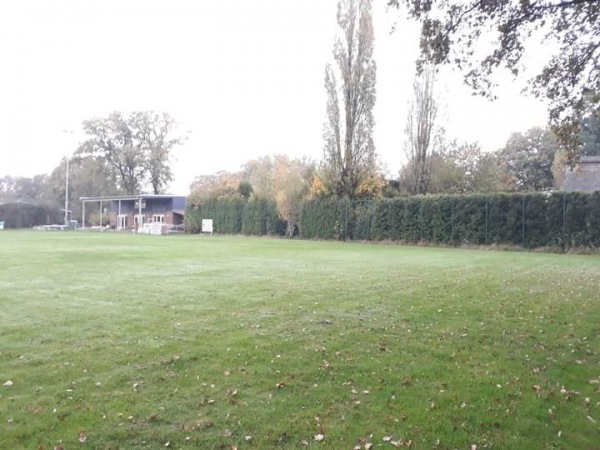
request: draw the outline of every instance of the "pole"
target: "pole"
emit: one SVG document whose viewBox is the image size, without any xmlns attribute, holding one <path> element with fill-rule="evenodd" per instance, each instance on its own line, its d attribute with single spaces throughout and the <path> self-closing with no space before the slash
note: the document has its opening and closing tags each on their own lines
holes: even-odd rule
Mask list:
<svg viewBox="0 0 600 450">
<path fill-rule="evenodd" d="M 488 207 L 488 196 L 486 196 L 485 211 L 485 244 L 487 247 L 488 243 L 488 214 L 489 216 Z"/>
<path fill-rule="evenodd" d="M 525 194 L 523 194 L 522 197 L 522 247 L 525 248 Z"/>
<path fill-rule="evenodd" d="M 68 217 L 68 206 L 69 184 L 69 159 L 67 156 L 66 161 L 66 168 L 65 189 L 65 213 L 64 222 L 65 226 L 69 226 Z"/>
</svg>

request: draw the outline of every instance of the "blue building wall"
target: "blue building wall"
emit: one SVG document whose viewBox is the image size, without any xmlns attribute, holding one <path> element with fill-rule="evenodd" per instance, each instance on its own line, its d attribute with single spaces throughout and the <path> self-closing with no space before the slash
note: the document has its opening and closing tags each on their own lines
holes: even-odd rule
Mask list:
<svg viewBox="0 0 600 450">
<path fill-rule="evenodd" d="M 162 214 L 174 210 L 181 210 L 185 209 L 186 201 L 186 197 L 168 197 L 166 198 L 149 198 L 141 200 L 145 203 L 146 207 L 142 209 L 142 213 L 147 214 Z M 121 200 L 121 214 L 138 214 L 138 209 L 135 205 L 136 201 L 132 200 Z M 118 213 L 119 209 L 119 201 L 111 201 L 111 211 L 114 213 Z"/>
<path fill-rule="evenodd" d="M 185 210 L 187 197 L 173 197 L 173 209 L 176 210 Z"/>
</svg>

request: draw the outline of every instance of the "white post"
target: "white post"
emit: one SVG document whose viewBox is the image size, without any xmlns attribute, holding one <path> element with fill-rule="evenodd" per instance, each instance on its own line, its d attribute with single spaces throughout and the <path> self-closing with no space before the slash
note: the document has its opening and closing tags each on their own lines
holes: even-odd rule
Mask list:
<svg viewBox="0 0 600 450">
<path fill-rule="evenodd" d="M 85 229 L 85 207 L 86 201 L 84 200 L 82 200 L 82 230 Z"/>
<path fill-rule="evenodd" d="M 100 200 L 100 226 L 102 230 L 103 224 L 103 202 L 104 201 Z"/>
</svg>

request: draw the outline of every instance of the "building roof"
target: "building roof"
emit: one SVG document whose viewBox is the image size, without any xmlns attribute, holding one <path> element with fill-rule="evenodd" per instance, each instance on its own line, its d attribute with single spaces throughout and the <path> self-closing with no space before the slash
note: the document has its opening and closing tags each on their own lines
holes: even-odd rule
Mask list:
<svg viewBox="0 0 600 450">
<path fill-rule="evenodd" d="M 587 157 L 582 157 L 577 165 L 571 169 L 567 168 L 565 171 L 563 181 L 561 185 L 561 190 L 568 192 L 589 192 L 600 191 L 600 156 L 589 156 Z"/>
<path fill-rule="evenodd" d="M 136 195 L 126 195 L 104 196 L 98 196 L 80 197 L 80 201 L 110 201 L 129 200 L 150 199 L 173 198 L 185 198 L 187 197 L 182 195 L 160 194 L 140 194 Z"/>
</svg>

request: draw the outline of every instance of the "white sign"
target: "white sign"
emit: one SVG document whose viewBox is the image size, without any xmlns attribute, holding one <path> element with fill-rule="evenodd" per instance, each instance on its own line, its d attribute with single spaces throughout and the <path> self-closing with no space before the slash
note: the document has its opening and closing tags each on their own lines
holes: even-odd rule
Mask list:
<svg viewBox="0 0 600 450">
<path fill-rule="evenodd" d="M 211 219 L 202 219 L 202 232 L 204 233 L 208 233 L 212 234 L 213 232 L 213 220 Z"/>
<path fill-rule="evenodd" d="M 4 221 L 0 221 L 0 230 L 3 230 L 4 228 Z"/>
</svg>

